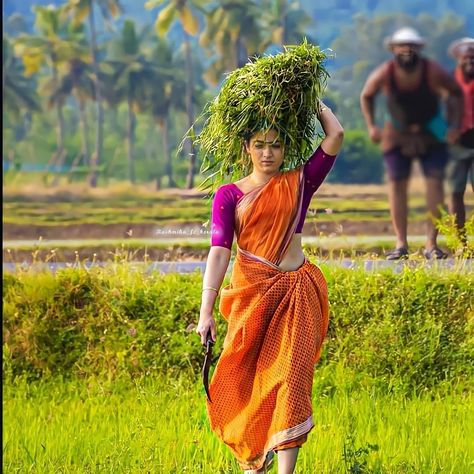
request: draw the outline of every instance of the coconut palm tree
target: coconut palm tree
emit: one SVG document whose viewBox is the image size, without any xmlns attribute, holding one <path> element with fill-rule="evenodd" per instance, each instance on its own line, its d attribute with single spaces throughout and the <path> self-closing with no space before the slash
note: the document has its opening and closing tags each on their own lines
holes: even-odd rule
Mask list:
<svg viewBox="0 0 474 474">
<path fill-rule="evenodd" d="M 71 166 L 71 172 L 76 171 L 82 160 L 83 167 L 89 167 L 90 152 L 89 139 L 90 128 L 86 111 L 87 101 L 94 99 L 94 91 L 95 93 L 93 72 L 90 63 L 77 58 L 74 58 L 69 61 L 67 73 L 63 75 L 57 88 L 53 93 L 51 98 L 51 102 L 64 102 L 66 98 L 72 95 L 77 103 L 81 133 L 81 148 L 80 152 L 74 159 Z"/>
<path fill-rule="evenodd" d="M 24 76 L 24 67 L 19 59 L 14 56 L 11 43 L 4 35 L 3 40 L 3 100 L 4 110 L 16 118 L 20 117 L 22 111 L 39 111 L 40 107 L 34 80 L 30 77 Z"/>
<path fill-rule="evenodd" d="M 264 0 L 263 5 L 266 15 L 260 17 L 264 32 L 262 40 L 261 49 L 264 50 L 272 44 L 277 45 L 299 44 L 306 37 L 311 40 L 306 33 L 306 28 L 311 24 L 312 20 L 309 14 L 300 6 L 300 2 L 296 1 L 280 0 Z"/>
<path fill-rule="evenodd" d="M 222 79 L 223 73 L 240 67 L 247 62 L 249 56 L 252 56 L 261 52 L 261 27 L 258 20 L 261 15 L 261 9 L 254 0 L 219 0 L 207 14 L 206 19 L 206 26 L 200 37 L 200 44 L 210 56 L 219 54 L 205 73 L 205 79 L 210 83 L 216 86 Z"/>
<path fill-rule="evenodd" d="M 168 178 L 168 187 L 175 187 L 176 185 L 173 174 L 172 160 L 169 143 L 169 121 L 171 109 L 186 112 L 185 94 L 186 90 L 186 79 L 183 64 L 173 57 L 171 46 L 163 39 L 158 38 L 157 43 L 153 49 L 150 59 L 155 63 L 160 65 L 160 69 L 168 71 L 167 75 L 157 72 L 154 82 L 148 84 L 147 93 L 147 102 L 149 111 L 153 117 L 162 139 L 162 153 L 165 163 L 165 173 Z M 159 177 L 157 177 L 157 189 L 160 186 Z"/>
<path fill-rule="evenodd" d="M 15 39 L 15 53 L 22 58 L 25 69 L 25 74 L 29 76 L 37 72 L 46 64 L 51 72 L 51 77 L 45 81 L 43 92 L 47 94 L 50 104 L 55 107 L 57 116 L 57 150 L 50 160 L 50 165 L 62 164 L 66 156 L 66 152 L 64 144 L 65 132 L 65 125 L 63 111 L 64 100 L 51 101 L 52 93 L 59 87 L 61 71 L 72 57 L 85 58 L 86 56 L 83 46 L 80 41 L 80 31 L 63 20 L 62 13 L 62 8 L 57 8 L 51 5 L 47 7 L 34 7 L 35 15 L 35 29 L 39 31 L 37 35 L 21 35 Z"/>
<path fill-rule="evenodd" d="M 114 92 L 119 100 L 125 101 L 127 105 L 127 151 L 129 170 L 129 178 L 131 182 L 135 183 L 135 160 L 134 151 L 135 145 L 136 113 L 145 109 L 148 101 L 147 92 L 147 87 L 159 87 L 156 80 L 164 77 L 169 81 L 173 80 L 173 73 L 163 68 L 159 68 L 142 53 L 142 45 L 147 33 L 147 29 L 142 30 L 141 35 L 137 35 L 134 22 L 130 20 L 125 20 L 120 36 L 109 43 L 108 52 L 108 58 L 105 62 L 113 71 Z"/>
<path fill-rule="evenodd" d="M 163 6 L 157 17 L 155 24 L 156 32 L 160 38 L 166 35 L 175 21 L 179 21 L 183 31 L 183 42 L 185 51 L 187 80 L 186 91 L 186 105 L 188 125 L 188 129 L 191 129 L 194 123 L 193 97 L 194 91 L 194 84 L 193 69 L 190 40 L 189 36 L 196 36 L 199 30 L 198 11 L 202 12 L 205 5 L 209 3 L 209 0 L 150 0 L 145 5 L 146 8 L 151 9 L 161 6 Z M 190 190 L 194 185 L 195 166 L 196 158 L 194 144 L 190 139 L 186 141 L 189 154 L 189 163 L 186 187 Z"/>
<path fill-rule="evenodd" d="M 3 40 L 3 74 L 2 78 L 3 86 L 3 102 L 4 128 L 8 122 L 15 134 L 15 142 L 17 143 L 25 137 L 30 125 L 32 112 L 41 110 L 36 90 L 36 82 L 30 77 L 25 77 L 22 61 L 13 55 L 12 45 L 4 35 Z M 14 149 L 11 149 L 6 152 L 7 159 L 13 162 L 15 154 Z"/>
<path fill-rule="evenodd" d="M 94 7 L 98 7 L 106 23 L 112 17 L 118 16 L 121 11 L 120 0 L 67 0 L 65 6 L 65 10 L 71 17 L 75 24 L 81 24 L 88 18 L 90 37 L 90 45 L 94 75 L 95 94 L 97 121 L 95 150 L 90 160 L 91 166 L 91 172 L 89 178 L 89 184 L 93 187 L 97 187 L 98 173 L 99 166 L 102 164 L 103 142 L 104 111 L 102 101 L 102 92 L 100 78 L 100 64 L 98 50 L 97 33 L 95 11 Z"/>
<path fill-rule="evenodd" d="M 214 8 L 207 14 L 206 27 L 200 37 L 200 44 L 206 51 L 209 56 L 215 56 L 213 61 L 206 72 L 204 77 L 211 85 L 216 85 L 223 79 L 223 74 L 243 65 L 249 58 L 262 54 L 270 45 L 299 44 L 306 35 L 305 28 L 311 23 L 311 18 L 299 5 L 298 1 L 278 0 L 263 0 L 263 5 L 253 0 L 220 0 L 213 4 Z"/>
</svg>

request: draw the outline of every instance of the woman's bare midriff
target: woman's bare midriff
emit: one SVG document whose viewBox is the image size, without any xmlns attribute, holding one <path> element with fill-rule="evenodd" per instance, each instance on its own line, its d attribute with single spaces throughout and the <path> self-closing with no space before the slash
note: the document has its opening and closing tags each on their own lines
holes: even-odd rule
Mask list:
<svg viewBox="0 0 474 474">
<path fill-rule="evenodd" d="M 305 260 L 305 256 L 302 250 L 301 239 L 301 233 L 293 235 L 287 250 L 279 266 L 282 271 L 294 271 L 301 267 Z"/>
</svg>

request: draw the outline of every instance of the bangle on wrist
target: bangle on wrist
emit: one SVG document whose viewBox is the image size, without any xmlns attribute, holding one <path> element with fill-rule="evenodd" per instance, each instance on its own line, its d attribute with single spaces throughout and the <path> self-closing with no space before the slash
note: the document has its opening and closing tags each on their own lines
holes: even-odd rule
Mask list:
<svg viewBox="0 0 474 474">
<path fill-rule="evenodd" d="M 328 106 L 321 102 L 320 101 L 319 108 L 318 112 L 317 114 L 319 118 L 325 110 L 331 110 Z"/>
<path fill-rule="evenodd" d="M 216 288 L 209 286 L 207 286 L 202 288 L 202 292 L 204 292 L 206 290 L 210 290 L 215 291 L 218 295 L 219 291 L 217 288 Z"/>
</svg>

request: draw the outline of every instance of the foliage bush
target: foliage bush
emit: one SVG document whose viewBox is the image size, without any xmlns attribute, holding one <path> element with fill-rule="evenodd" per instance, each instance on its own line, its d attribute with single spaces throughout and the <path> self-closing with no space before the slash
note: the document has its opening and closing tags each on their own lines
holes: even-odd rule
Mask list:
<svg viewBox="0 0 474 474">
<path fill-rule="evenodd" d="M 382 156 L 378 146 L 370 142 L 366 131 L 360 130 L 346 130 L 345 134 L 343 147 L 336 161 L 333 169 L 328 177 L 328 181 L 347 184 L 378 183 L 382 183 L 384 176 L 384 168 Z"/>
<path fill-rule="evenodd" d="M 474 355 L 474 318 L 473 305 L 474 285 L 470 274 L 447 273 L 441 274 L 421 268 L 415 269 L 406 268 L 402 273 L 367 273 L 352 271 L 339 271 L 329 274 L 330 297 L 332 302 L 332 322 L 329 333 L 329 341 L 321 363 L 330 365 L 335 362 L 341 362 L 345 370 L 345 379 L 391 391 L 415 392 L 434 389 L 441 385 L 453 386 L 471 381 L 474 374 L 470 361 Z M 354 377 L 347 377 L 347 372 L 353 373 Z"/>
<path fill-rule="evenodd" d="M 10 379 L 20 376 L 43 378 L 54 375 L 87 377 L 96 376 L 111 379 L 123 376 L 162 375 L 198 377 L 203 354 L 198 338 L 189 326 L 197 321 L 199 315 L 201 275 L 157 274 L 148 275 L 141 269 L 134 269 L 125 263 L 100 269 L 65 269 L 54 274 L 28 272 L 3 275 L 4 315 L 4 375 Z M 472 360 L 474 355 L 473 282 L 469 274 L 436 273 L 427 269 L 407 269 L 399 274 L 388 272 L 379 273 L 331 268 L 324 270 L 328 279 L 331 304 L 331 324 L 321 360 L 318 366 L 317 389 L 329 395 L 341 384 L 408 393 L 431 390 L 444 385 L 464 387 L 474 378 Z M 226 324 L 218 318 L 218 342 L 214 353 L 220 353 Z"/>
</svg>

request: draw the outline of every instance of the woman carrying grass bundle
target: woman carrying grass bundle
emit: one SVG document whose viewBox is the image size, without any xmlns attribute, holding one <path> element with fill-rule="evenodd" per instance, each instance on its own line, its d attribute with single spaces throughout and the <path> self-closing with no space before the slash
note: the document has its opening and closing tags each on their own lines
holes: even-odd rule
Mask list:
<svg viewBox="0 0 474 474">
<path fill-rule="evenodd" d="M 211 247 L 204 276 L 200 319 L 196 330 L 204 345 L 209 336 L 215 341 L 216 329 L 213 313 L 214 303 L 229 263 L 234 234 L 237 238 L 238 249 L 229 286 L 222 289 L 219 309 L 229 324 L 221 355 L 209 387 L 211 398 L 207 405 L 212 430 L 230 447 L 245 472 L 264 472 L 274 453 L 278 451 L 278 473 L 293 473 L 299 448 L 304 442 L 313 426 L 311 397 L 313 373 L 328 326 L 328 300 L 326 282 L 319 268 L 308 261 L 302 251 L 301 234 L 306 213 L 312 196 L 326 177 L 342 144 L 343 130 L 333 112 L 319 100 L 321 75 L 325 73 L 320 64 L 322 55 L 318 48 L 305 44 L 274 57 L 260 59 L 235 72 L 229 77 L 220 94 L 227 93 L 226 102 L 237 97 L 248 104 L 258 91 L 260 105 L 240 115 L 239 126 L 248 127 L 236 136 L 230 135 L 224 144 L 239 140 L 243 155 L 232 166 L 247 168 L 250 172 L 243 178 L 218 188 L 213 201 Z M 302 145 L 295 153 L 296 137 L 303 141 L 314 128 L 314 117 L 319 118 L 325 137 L 306 163 L 301 156 Z M 227 110 L 219 105 L 219 96 L 213 104 L 214 110 L 201 135 L 201 146 L 209 144 L 210 122 L 217 117 L 227 134 L 235 122 L 221 114 Z M 261 60 L 267 61 L 267 73 L 260 82 L 255 80 L 256 89 L 237 94 L 234 86 L 245 80 L 236 81 L 236 74 L 258 77 Z M 271 112 L 270 102 L 279 94 L 284 97 L 287 110 Z M 290 60 L 298 71 L 288 80 L 281 76 Z M 288 156 L 298 159 L 303 163 L 291 169 L 288 164 Z M 264 94 L 266 84 L 271 92 L 272 99 Z M 218 147 L 208 147 L 216 158 Z M 314 100 L 310 105 L 308 97 Z"/>
</svg>

